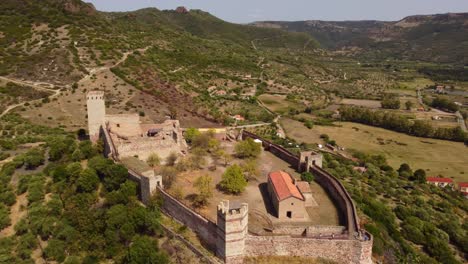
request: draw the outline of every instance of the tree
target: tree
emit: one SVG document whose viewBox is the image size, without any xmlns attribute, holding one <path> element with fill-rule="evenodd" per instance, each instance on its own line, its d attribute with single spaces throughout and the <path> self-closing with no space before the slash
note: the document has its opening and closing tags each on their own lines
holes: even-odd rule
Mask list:
<svg viewBox="0 0 468 264">
<path fill-rule="evenodd" d="M 246 140 L 238 142 L 235 147 L 235 152 L 236 156 L 243 159 L 246 158 L 255 158 L 259 156 L 261 152 L 262 146 L 261 144 L 257 143 L 252 139 L 251 138 L 247 138 Z"/>
<path fill-rule="evenodd" d="M 229 165 L 232 161 L 233 160 L 233 156 L 228 153 L 224 151 L 223 150 L 222 157 L 222 158 L 224 162 L 224 166 L 225 166 Z"/>
<path fill-rule="evenodd" d="M 243 174 L 242 169 L 239 165 L 235 164 L 227 168 L 225 172 L 222 176 L 222 180 L 220 183 L 220 187 L 224 190 L 230 193 L 237 194 L 242 193 L 247 185 L 247 182 Z"/>
<path fill-rule="evenodd" d="M 410 101 L 406 101 L 405 104 L 405 106 L 407 110 L 411 110 L 412 106 L 413 108 L 413 103 Z"/>
<path fill-rule="evenodd" d="M 132 241 L 129 247 L 125 263 L 134 264 L 159 264 L 168 263 L 169 261 L 166 255 L 159 251 L 157 241 L 147 236 L 135 236 Z"/>
<path fill-rule="evenodd" d="M 247 180 L 253 180 L 260 176 L 260 171 L 258 170 L 258 166 L 256 160 L 249 160 L 242 164 L 242 168 L 244 175 Z"/>
<path fill-rule="evenodd" d="M 159 165 L 160 165 L 160 158 L 156 153 L 152 153 L 147 159 L 146 161 L 149 166 L 154 168 L 155 167 Z"/>
<path fill-rule="evenodd" d="M 80 176 L 77 181 L 77 187 L 79 192 L 90 192 L 95 191 L 99 183 L 99 178 L 96 173 L 93 169 L 87 168 L 80 173 Z"/>
<path fill-rule="evenodd" d="M 198 179 L 194 182 L 194 186 L 198 191 L 198 193 L 195 198 L 194 203 L 198 206 L 203 206 L 207 204 L 209 199 L 213 196 L 212 187 L 212 179 L 210 176 L 206 175 L 205 176 L 201 176 L 197 178 Z"/>
<path fill-rule="evenodd" d="M 109 166 L 105 172 L 104 180 L 104 184 L 105 188 L 109 191 L 116 190 L 120 187 L 121 184 L 125 182 L 128 177 L 128 170 L 123 165 L 119 164 L 111 164 L 113 165 Z"/>
<path fill-rule="evenodd" d="M 190 157 L 194 166 L 195 167 L 200 169 L 204 167 L 206 165 L 206 161 L 205 157 L 206 153 L 205 151 L 199 148 L 196 148 L 192 150 L 192 154 L 191 157 Z"/>
<path fill-rule="evenodd" d="M 424 170 L 420 169 L 419 169 L 415 171 L 413 176 L 414 180 L 415 180 L 420 183 L 425 183 L 426 181 L 426 172 Z"/>
<path fill-rule="evenodd" d="M 313 123 L 312 121 L 308 120 L 304 122 L 304 124 L 308 129 L 312 129 L 314 124 Z"/>
<path fill-rule="evenodd" d="M 385 95 L 381 103 L 383 109 L 399 109 L 400 107 L 400 101 L 398 96 L 394 94 L 388 94 L 386 95 Z"/>
<path fill-rule="evenodd" d="M 65 259 L 65 244 L 63 241 L 56 239 L 50 239 L 47 246 L 44 250 L 44 254 L 47 260 L 55 260 L 59 262 L 63 262 Z"/>
<path fill-rule="evenodd" d="M 167 188 L 169 189 L 176 180 L 177 175 L 177 171 L 175 168 L 171 167 L 163 167 L 160 173 L 162 175 L 163 179 L 163 185 Z"/>
<path fill-rule="evenodd" d="M 174 166 L 178 158 L 178 157 L 177 153 L 173 152 L 172 151 L 168 157 L 167 157 L 165 162 L 167 166 Z"/>
<path fill-rule="evenodd" d="M 413 173 L 409 165 L 405 163 L 404 163 L 402 164 L 401 164 L 398 170 L 399 175 L 402 177 L 408 178 L 412 176 L 413 174 Z"/>
<path fill-rule="evenodd" d="M 24 159 L 24 163 L 27 169 L 34 169 L 38 167 L 43 164 L 45 160 L 43 151 L 39 149 L 32 149 L 26 153 Z"/>
<path fill-rule="evenodd" d="M 301 174 L 301 180 L 304 181 L 308 182 L 309 183 L 313 182 L 315 178 L 313 174 L 309 172 L 305 172 Z"/>
</svg>

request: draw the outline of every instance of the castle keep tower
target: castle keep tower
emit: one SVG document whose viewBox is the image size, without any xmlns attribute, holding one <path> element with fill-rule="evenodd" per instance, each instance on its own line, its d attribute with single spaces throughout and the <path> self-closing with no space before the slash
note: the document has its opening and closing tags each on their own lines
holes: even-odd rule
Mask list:
<svg viewBox="0 0 468 264">
<path fill-rule="evenodd" d="M 105 111 L 104 92 L 100 91 L 92 91 L 87 94 L 87 104 L 88 124 L 88 128 L 90 139 L 95 144 L 99 137 L 101 126 L 103 126 L 105 122 Z"/>
<path fill-rule="evenodd" d="M 245 241 L 248 231 L 248 203 L 231 202 L 224 200 L 218 205 L 217 214 L 217 255 L 227 263 L 232 263 L 244 257 Z"/>
</svg>

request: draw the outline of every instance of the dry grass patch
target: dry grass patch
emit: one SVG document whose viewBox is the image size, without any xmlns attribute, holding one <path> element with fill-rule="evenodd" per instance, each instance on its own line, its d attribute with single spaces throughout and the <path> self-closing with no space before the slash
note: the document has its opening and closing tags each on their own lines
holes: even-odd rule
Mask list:
<svg viewBox="0 0 468 264">
<path fill-rule="evenodd" d="M 386 156 L 390 165 L 396 169 L 403 163 L 408 163 L 414 169 L 422 168 L 426 170 L 428 176 L 435 176 L 440 175 L 453 178 L 459 181 L 468 181 L 468 148 L 462 143 L 440 140 L 415 137 L 379 128 L 348 122 L 337 122 L 341 127 L 314 126 L 311 130 L 307 129 L 303 124 L 297 121 L 284 118 L 281 123 L 285 129 L 288 136 L 300 142 L 311 143 L 323 143 L 319 137 L 322 134 L 327 134 L 340 145 L 350 149 L 354 149 L 371 154 L 382 154 Z"/>
<path fill-rule="evenodd" d="M 342 99 L 340 103 L 340 104 L 347 105 L 363 106 L 364 107 L 378 109 L 376 108 L 381 108 L 381 102 L 377 100 L 373 100 L 355 99 Z"/>
<path fill-rule="evenodd" d="M 306 107 L 300 103 L 290 102 L 292 101 L 287 100 L 285 95 L 268 94 L 264 94 L 260 96 L 259 95 L 259 100 L 270 110 L 277 113 L 286 113 L 290 108 L 297 109 L 302 109 Z"/>
</svg>

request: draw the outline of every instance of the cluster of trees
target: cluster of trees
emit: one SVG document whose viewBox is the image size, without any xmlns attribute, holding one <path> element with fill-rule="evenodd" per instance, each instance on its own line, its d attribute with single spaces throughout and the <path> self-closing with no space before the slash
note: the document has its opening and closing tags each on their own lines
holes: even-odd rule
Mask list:
<svg viewBox="0 0 468 264">
<path fill-rule="evenodd" d="M 454 103 L 446 98 L 438 96 L 438 97 L 435 98 L 428 104 L 432 107 L 444 110 L 451 112 L 455 112 L 459 110 L 459 106 Z"/>
<path fill-rule="evenodd" d="M 136 184 L 128 180 L 128 173 L 125 167 L 103 157 L 99 154 L 102 149 L 99 145 L 95 147 L 88 141 L 78 142 L 71 136 L 55 136 L 47 139 L 45 146 L 33 149 L 5 164 L 0 171 L 0 230 L 10 225 L 9 208 L 16 200 L 16 195 L 27 194 L 27 215 L 19 220 L 14 226 L 15 236 L 0 239 L 0 258 L 7 263 L 16 263 L 31 262 L 32 252 L 39 247 L 38 237 L 48 243 L 43 249 L 43 257 L 48 261 L 72 263 L 96 263 L 109 260 L 119 263 L 168 263 L 168 256 L 158 248 L 157 237 L 162 235 L 159 210 L 156 202 L 145 208 L 138 203 Z M 20 176 L 17 188 L 9 185 L 12 176 L 18 168 L 34 169 L 33 173 Z M 39 165 L 45 165 L 44 169 L 39 170 Z M 49 153 L 48 157 L 43 153 Z"/>
<path fill-rule="evenodd" d="M 382 108 L 387 109 L 399 109 L 401 105 L 400 100 L 397 94 L 385 94 L 381 102 Z"/>
<path fill-rule="evenodd" d="M 361 153 L 355 153 L 354 156 L 359 159 L 358 163 L 326 154 L 324 161 L 324 168 L 341 180 L 361 211 L 370 218 L 365 225 L 365 229 L 374 235 L 373 253 L 382 256 L 385 262 L 392 261 L 410 263 L 461 263 L 456 256 L 459 252 L 461 259 L 468 253 L 468 227 L 463 217 L 468 212 L 468 205 L 462 196 L 457 192 L 450 189 L 442 189 L 425 183 L 425 172 L 421 168 L 413 172 L 408 164 L 402 164 L 398 170 L 393 169 L 382 155 L 368 155 Z M 352 170 L 355 165 L 367 167 L 367 172 L 361 173 Z"/>
<path fill-rule="evenodd" d="M 449 80 L 460 81 L 468 81 L 468 70 L 464 68 L 455 68 L 451 69 L 425 67 L 418 70 L 421 73 L 426 75 L 430 77 L 430 79 L 437 81 L 445 81 Z"/>
<path fill-rule="evenodd" d="M 344 106 L 339 109 L 342 121 L 350 121 L 383 128 L 411 135 L 421 137 L 434 138 L 454 141 L 463 142 L 468 138 L 465 132 L 460 127 L 452 128 L 434 128 L 427 122 L 420 120 L 408 120 L 408 118 L 395 113 L 384 111 L 373 111 L 365 108 L 349 106 Z"/>
</svg>

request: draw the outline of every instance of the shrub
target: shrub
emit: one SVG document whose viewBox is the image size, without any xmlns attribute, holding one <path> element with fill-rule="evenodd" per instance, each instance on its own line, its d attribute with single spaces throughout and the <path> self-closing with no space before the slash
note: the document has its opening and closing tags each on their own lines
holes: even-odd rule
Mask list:
<svg viewBox="0 0 468 264">
<path fill-rule="evenodd" d="M 315 178 L 313 174 L 309 172 L 305 172 L 301 174 L 301 180 L 310 183 L 315 180 Z"/>
<path fill-rule="evenodd" d="M 149 166 L 154 167 L 160 165 L 160 158 L 156 153 L 152 153 L 147 159 L 146 161 Z"/>
<path fill-rule="evenodd" d="M 178 158 L 178 155 L 174 152 L 172 152 L 166 159 L 165 164 L 168 166 L 174 166 Z"/>
<path fill-rule="evenodd" d="M 197 178 L 197 179 L 194 183 L 194 187 L 198 190 L 198 194 L 196 196 L 194 201 L 197 206 L 202 206 L 207 204 L 209 199 L 213 196 L 212 187 L 212 179 L 210 176 L 204 175 L 206 176 L 201 176 Z"/>
</svg>

